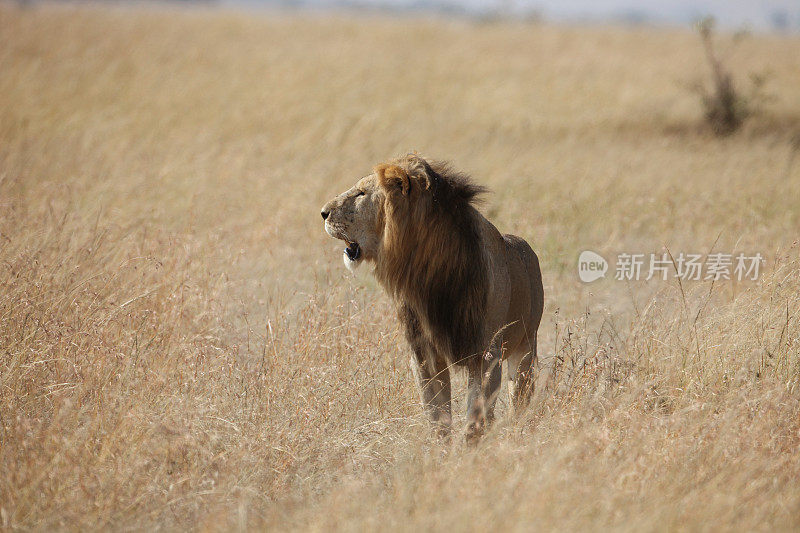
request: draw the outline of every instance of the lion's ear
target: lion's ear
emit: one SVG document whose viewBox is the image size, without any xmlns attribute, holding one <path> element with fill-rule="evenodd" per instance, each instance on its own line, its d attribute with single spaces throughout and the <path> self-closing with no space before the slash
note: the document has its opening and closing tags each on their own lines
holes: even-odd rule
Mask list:
<svg viewBox="0 0 800 533">
<path fill-rule="evenodd" d="M 429 190 L 434 187 L 437 176 L 429 164 L 418 152 L 415 151 L 407 155 L 409 163 L 409 171 L 420 183 L 425 190 Z"/>
<path fill-rule="evenodd" d="M 403 195 L 408 195 L 410 186 L 409 176 L 405 170 L 397 165 L 387 164 L 382 164 L 375 167 L 375 171 L 378 177 L 378 180 L 381 186 L 388 190 L 396 186 L 400 188 Z"/>
</svg>

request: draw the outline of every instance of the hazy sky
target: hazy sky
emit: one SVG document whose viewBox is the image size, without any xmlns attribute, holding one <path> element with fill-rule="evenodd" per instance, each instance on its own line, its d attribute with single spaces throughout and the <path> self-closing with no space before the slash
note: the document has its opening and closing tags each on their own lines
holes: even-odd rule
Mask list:
<svg viewBox="0 0 800 533">
<path fill-rule="evenodd" d="M 544 15 L 556 18 L 603 18 L 624 13 L 641 13 L 653 18 L 676 22 L 693 20 L 703 15 L 712 14 L 720 24 L 727 26 L 739 26 L 748 24 L 755 28 L 767 28 L 773 26 L 773 19 L 777 13 L 783 13 L 789 25 L 793 27 L 800 25 L 800 0 L 681 0 L 665 1 L 643 0 L 603 0 L 599 1 L 583 0 L 518 0 L 515 4 L 523 6 L 538 6 Z"/>
<path fill-rule="evenodd" d="M 670 1 L 638 0 L 354 0 L 344 0 L 346 2 L 378 6 L 405 6 L 429 3 L 443 3 L 461 6 L 476 11 L 491 11 L 500 7 L 522 12 L 537 11 L 550 20 L 595 21 L 644 18 L 656 22 L 675 24 L 687 24 L 704 15 L 712 14 L 720 25 L 730 28 L 748 27 L 752 29 L 769 29 L 776 26 L 776 21 L 782 21 L 786 27 L 796 30 L 800 27 L 800 0 L 674 0 Z M 303 0 L 308 4 L 323 6 L 342 4 L 343 0 Z M 242 0 L 251 4 L 263 2 L 270 3 L 270 0 Z"/>
</svg>

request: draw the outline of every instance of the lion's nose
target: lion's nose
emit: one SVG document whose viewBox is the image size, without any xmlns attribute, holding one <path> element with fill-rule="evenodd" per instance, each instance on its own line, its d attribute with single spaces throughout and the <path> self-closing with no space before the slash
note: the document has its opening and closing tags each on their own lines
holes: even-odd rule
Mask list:
<svg viewBox="0 0 800 533">
<path fill-rule="evenodd" d="M 331 212 L 324 210 L 320 212 L 323 219 L 324 220 L 326 220 Z"/>
</svg>

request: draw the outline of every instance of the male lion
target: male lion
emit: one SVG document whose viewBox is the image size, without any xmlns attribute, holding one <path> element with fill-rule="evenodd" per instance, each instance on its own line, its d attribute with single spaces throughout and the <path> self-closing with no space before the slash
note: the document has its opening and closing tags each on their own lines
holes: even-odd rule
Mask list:
<svg viewBox="0 0 800 533">
<path fill-rule="evenodd" d="M 468 373 L 467 440 L 472 441 L 481 435 L 493 419 L 494 404 L 501 380 L 501 359 L 505 361 L 515 411 L 528 403 L 533 389 L 532 367 L 536 359 L 537 332 L 543 312 L 543 287 L 538 258 L 526 241 L 513 235 L 503 235 L 473 206 L 477 196 L 487 190 L 472 183 L 466 175 L 453 171 L 446 163 L 427 161 L 414 153 L 375 167 L 374 172 L 358 181 L 355 186 L 328 202 L 321 211 L 327 233 L 346 242 L 343 261 L 352 269 L 365 260 L 374 264 L 374 275 L 394 300 L 409 343 L 415 354 L 424 404 L 440 434 L 447 435 L 451 424 L 449 368 L 453 365 L 466 367 Z"/>
</svg>

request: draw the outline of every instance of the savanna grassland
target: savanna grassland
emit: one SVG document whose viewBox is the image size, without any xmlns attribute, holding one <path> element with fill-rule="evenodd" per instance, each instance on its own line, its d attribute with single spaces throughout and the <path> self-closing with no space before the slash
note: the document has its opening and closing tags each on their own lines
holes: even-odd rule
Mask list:
<svg viewBox="0 0 800 533">
<path fill-rule="evenodd" d="M 770 97 L 736 134 L 720 139 L 707 132 L 693 83 L 710 77 L 698 36 L 688 30 L 577 27 L 367 16 L 230 12 L 160 6 L 120 7 L 1 4 L 0 9 L 0 526 L 10 530 L 247 529 L 462 531 L 475 529 L 788 530 L 800 528 L 800 45 L 798 36 L 750 36 L 730 50 L 730 35 L 720 35 L 720 47 L 742 87 L 751 73 L 766 73 Z M 413 149 L 431 157 L 449 159 L 493 190 L 481 209 L 501 230 L 524 236 L 541 256 L 546 295 L 535 401 L 519 419 L 508 418 L 503 395 L 498 423 L 477 448 L 467 448 L 461 437 L 464 404 L 455 402 L 456 435 L 449 444 L 436 441 L 422 415 L 409 357 L 388 299 L 366 271 L 353 278 L 341 265 L 342 245 L 324 234 L 318 208 L 378 162 Z M 760 253 L 767 258 L 758 282 L 615 281 L 579 282 L 576 271 L 577 253 L 588 248 L 611 258 L 620 252 Z"/>
</svg>

